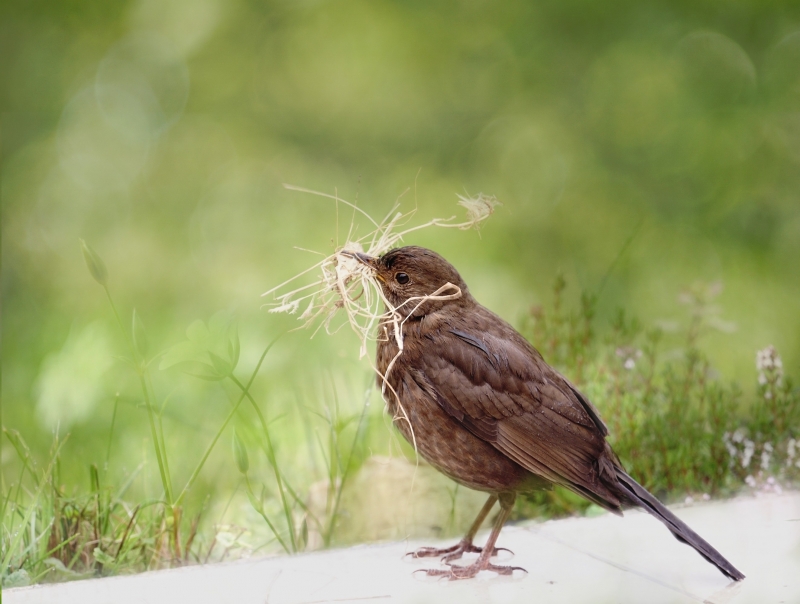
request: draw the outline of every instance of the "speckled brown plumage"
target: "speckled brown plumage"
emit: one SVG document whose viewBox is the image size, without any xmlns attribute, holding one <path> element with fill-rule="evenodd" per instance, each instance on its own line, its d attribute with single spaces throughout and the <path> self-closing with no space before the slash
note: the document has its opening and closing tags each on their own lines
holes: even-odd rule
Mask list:
<svg viewBox="0 0 800 604">
<path fill-rule="evenodd" d="M 357 255 L 361 261 L 373 268 L 388 300 L 402 317 L 403 351 L 398 357 L 398 345 L 389 328 L 380 335 L 377 350 L 378 383 L 383 389 L 387 407 L 401 433 L 429 463 L 459 483 L 490 494 L 488 503 L 460 545 L 442 551 L 424 547 L 417 555 L 443 555 L 448 563 L 467 551 L 481 551 L 471 543 L 476 531 L 496 500 L 502 508 L 491 535 L 477 562 L 468 566 L 451 565 L 450 570 L 427 572 L 452 578 L 469 578 L 484 568 L 508 575 L 514 568 L 493 565 L 490 561 L 498 534 L 510 512 L 517 493 L 561 485 L 620 515 L 623 507 L 640 506 L 663 522 L 678 539 L 689 544 L 730 578 L 738 580 L 745 577 L 626 473 L 605 438 L 608 432 L 595 407 L 569 381 L 548 365 L 532 346 L 506 322 L 475 301 L 456 269 L 435 252 L 419 247 L 403 247 L 389 252 L 380 258 Z M 462 290 L 456 299 L 417 301 L 408 299 L 427 296 L 449 282 Z"/>
</svg>

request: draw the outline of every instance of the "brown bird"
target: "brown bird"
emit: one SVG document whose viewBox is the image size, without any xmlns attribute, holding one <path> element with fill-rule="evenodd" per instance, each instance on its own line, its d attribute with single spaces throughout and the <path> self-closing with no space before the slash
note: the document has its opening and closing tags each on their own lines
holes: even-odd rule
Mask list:
<svg viewBox="0 0 800 604">
<path fill-rule="evenodd" d="M 605 438 L 609 432 L 592 403 L 550 365 L 514 328 L 475 300 L 457 270 L 436 252 L 412 246 L 391 250 L 379 258 L 347 252 L 370 268 L 401 322 L 403 348 L 401 354 L 393 326 L 385 326 L 378 338 L 377 355 L 378 384 L 382 387 L 387 407 L 401 433 L 430 464 L 463 486 L 490 493 L 488 499 L 469 531 L 457 545 L 446 549 L 422 548 L 414 553 L 415 557 L 442 556 L 450 570 L 426 570 L 428 575 L 460 579 L 474 577 L 481 569 L 508 575 L 519 568 L 492 564 L 496 541 L 519 493 L 561 485 L 619 516 L 624 507 L 641 507 L 666 525 L 678 540 L 689 545 L 730 579 L 741 580 L 744 575 L 625 472 Z M 501 508 L 485 547 L 474 546 L 475 533 L 498 500 Z M 479 552 L 478 560 L 467 566 L 450 564 L 467 552 Z M 440 296 L 425 298 L 438 291 Z"/>
</svg>

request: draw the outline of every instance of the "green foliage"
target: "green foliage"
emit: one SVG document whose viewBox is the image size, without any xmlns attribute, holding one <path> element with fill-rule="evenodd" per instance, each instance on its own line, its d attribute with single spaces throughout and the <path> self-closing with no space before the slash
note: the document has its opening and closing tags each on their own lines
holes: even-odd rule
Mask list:
<svg viewBox="0 0 800 604">
<path fill-rule="evenodd" d="M 180 522 L 174 524 L 174 516 L 163 501 L 151 500 L 132 505 L 126 501 L 127 490 L 141 467 L 137 468 L 132 477 L 118 488 L 103 483 L 102 474 L 96 465 L 89 466 L 89 491 L 77 496 L 70 496 L 60 484 L 59 467 L 62 461 L 62 442 L 55 439 L 47 467 L 40 470 L 31 458 L 25 442 L 18 433 L 4 429 L 4 436 L 12 443 L 24 466 L 23 474 L 13 490 L 9 490 L 3 501 L 2 518 L 3 557 L 0 572 L 3 588 L 39 582 L 66 581 L 101 575 L 142 571 L 201 561 L 206 557 L 203 550 L 208 550 L 209 544 L 196 539 L 197 517 L 187 524 L 187 534 L 181 532 Z M 27 476 L 29 483 L 35 486 L 35 492 L 26 492 L 23 480 Z"/>
<path fill-rule="evenodd" d="M 232 431 L 233 436 L 232 439 L 232 448 L 234 457 L 237 467 L 241 473 L 246 475 L 249 469 L 249 458 L 246 447 L 236 432 L 235 427 Z"/>
<path fill-rule="evenodd" d="M 63 442 L 55 439 L 46 469 L 39 469 L 24 438 L 15 430 L 3 429 L 20 462 L 21 476 L 4 490 L 2 576 L 5 586 L 167 567 L 210 559 L 218 544 L 225 547 L 217 556 L 225 557 L 240 538 L 220 526 L 200 530 L 201 510 L 186 518 L 184 505 L 221 435 L 235 419 L 240 429 L 231 428 L 231 453 L 227 463 L 237 467 L 248 503 L 272 535 L 261 547 L 277 546 L 287 554 L 336 544 L 344 489 L 368 456 L 386 450 L 370 445 L 369 389 L 358 413 L 343 412 L 334 380 L 326 390 L 321 411 L 308 407 L 301 415 L 309 445 L 315 446 L 323 467 L 313 476 L 297 474 L 297 460 L 279 455 L 274 440 L 276 417 L 270 421 L 250 391 L 272 343 L 265 348 L 245 385 L 236 375 L 241 353 L 235 316 L 220 311 L 207 322 L 194 321 L 187 330 L 187 339 L 148 361 L 143 324 L 135 311 L 130 335 L 118 322 L 132 357 L 128 362 L 138 379 L 162 486 L 159 496 L 130 504 L 129 488 L 146 465 L 142 464 L 116 489 L 106 479 L 119 401 L 115 398 L 104 465 L 89 464 L 89 491 L 70 495 L 59 480 Z M 711 329 L 728 329 L 713 301 L 721 288 L 696 286 L 680 296 L 688 313 L 684 326 L 670 334 L 659 328 L 647 329 L 621 311 L 609 326 L 597 326 L 595 295 L 582 295 L 575 311 L 566 302 L 566 279 L 556 278 L 552 308 L 532 307 L 524 328 L 534 345 L 597 404 L 610 430 L 610 440 L 626 468 L 647 487 L 667 501 L 688 495 L 723 496 L 745 487 L 772 490 L 800 477 L 799 441 L 800 398 L 783 371 L 782 359 L 772 346 L 757 353 L 758 391 L 747 401 L 737 385 L 719 380 L 698 344 Z M 198 461 L 185 451 L 170 450 L 162 424 L 169 396 L 161 401 L 148 370 L 152 360 L 158 358 L 167 375 L 172 368 L 219 387 L 228 382 L 233 389 L 229 410 Z M 597 510 L 576 494 L 558 488 L 520 498 L 515 517 L 554 517 L 581 511 L 593 515 Z M 194 467 L 179 494 L 171 489 L 176 477 L 169 467 L 188 460 Z M 116 307 L 106 286 L 107 297 L 116 315 Z M 252 446 L 264 455 L 251 457 Z"/>
<path fill-rule="evenodd" d="M 566 310 L 564 301 L 565 281 L 560 275 L 554 284 L 552 309 L 546 312 L 540 305 L 531 308 L 526 326 L 527 336 L 549 361 L 576 384 L 598 408 L 609 429 L 609 440 L 628 471 L 652 492 L 670 501 L 694 494 L 717 496 L 736 492 L 746 483 L 750 486 L 800 479 L 800 465 L 796 465 L 795 443 L 800 431 L 800 393 L 783 377 L 782 362 L 772 346 L 757 354 L 758 388 L 756 396 L 746 401 L 738 384 L 721 380 L 699 347 L 699 340 L 712 329 L 728 329 L 713 301 L 722 289 L 717 285 L 693 287 L 679 297 L 689 314 L 684 326 L 671 335 L 658 328 L 644 329 L 638 321 L 627 317 L 622 309 L 609 326 L 597 327 L 594 309 L 596 298 L 583 293 L 577 310 Z M 552 492 L 536 493 L 520 504 L 517 515 L 540 514 L 558 516 L 590 508 L 587 501 L 560 488 Z M 674 345 L 668 348 L 667 334 Z"/>
<path fill-rule="evenodd" d="M 258 294 L 309 267 L 305 248 L 323 252 L 366 229 L 335 203 L 327 205 L 283 189 L 283 182 L 336 193 L 378 217 L 407 189 L 403 210 L 418 205 L 420 221 L 452 214 L 457 193 L 485 191 L 504 202 L 481 233 L 417 233 L 407 242 L 432 247 L 459 266 L 477 298 L 504 317 L 513 317 L 563 269 L 571 282 L 604 295 L 573 304 L 562 285 L 559 301 L 527 327 L 538 347 L 601 406 L 627 467 L 669 497 L 733 489 L 745 479 L 760 489 L 797 471 L 797 370 L 800 357 L 797 262 L 800 252 L 798 81 L 800 3 L 742 0 L 724 14 L 702 3 L 657 0 L 646 3 L 387 3 L 358 0 L 315 4 L 208 0 L 199 20 L 194 3 L 12 3 L 4 13 L 2 183 L 3 290 L 2 393 L 4 434 L 1 476 L 5 528 L 30 519 L 39 533 L 57 508 L 48 488 L 38 491 L 58 440 L 58 498 L 86 511 L 87 468 L 96 463 L 100 484 L 130 502 L 161 502 L 140 510 L 130 530 L 169 545 L 161 561 L 183 558 L 194 518 L 200 535 L 219 535 L 212 556 L 229 554 L 249 539 L 253 548 L 300 550 L 312 539 L 335 543 L 340 490 L 370 451 L 385 454 L 390 447 L 377 403 L 363 411 L 364 366 L 345 331 L 335 337 L 297 338 L 261 365 L 263 350 L 274 334 L 298 325 L 259 310 Z M 735 339 L 707 331 L 718 315 L 689 316 L 679 336 L 613 317 L 616 307 L 649 320 L 673 313 L 673 292 L 697 278 L 725 280 L 725 315 L 739 326 Z M 3 548 L 18 539 L 3 582 L 38 580 L 45 568 L 25 553 L 28 531 L 6 530 Z M 787 368 L 751 381 L 752 352 L 775 343 Z M 228 446 L 215 446 L 233 425 L 248 454 L 247 485 Z M 552 493 L 539 500 L 546 514 L 577 509 L 569 494 Z M 313 484 L 324 492 L 322 511 L 302 508 Z M 333 385 L 320 386 L 320 368 L 330 368 Z M 117 542 L 106 542 L 96 552 L 114 557 Z M 114 300 L 109 313 L 95 282 Z M 237 523 L 265 530 L 243 534 Z M 130 520 L 117 509 L 120 526 Z"/>
<path fill-rule="evenodd" d="M 187 340 L 177 344 L 163 354 L 159 368 L 163 370 L 175 367 L 188 374 L 209 381 L 218 381 L 229 377 L 239 362 L 240 346 L 235 316 L 227 311 L 218 311 L 207 324 L 199 320 L 193 322 L 186 330 Z"/>
<path fill-rule="evenodd" d="M 134 308 L 133 314 L 132 327 L 132 339 L 134 349 L 140 358 L 144 360 L 147 358 L 148 346 L 147 338 L 144 326 L 140 316 Z"/>
<path fill-rule="evenodd" d="M 101 285 L 106 286 L 107 284 L 108 273 L 105 264 L 100 256 L 82 239 L 79 239 L 81 248 L 87 268 L 94 279 Z"/>
</svg>

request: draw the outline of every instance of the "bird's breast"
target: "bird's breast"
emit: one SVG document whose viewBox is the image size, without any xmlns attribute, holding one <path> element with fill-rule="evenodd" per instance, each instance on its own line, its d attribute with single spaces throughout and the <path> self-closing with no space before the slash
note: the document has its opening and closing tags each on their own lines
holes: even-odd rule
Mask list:
<svg viewBox="0 0 800 604">
<path fill-rule="evenodd" d="M 393 337 L 379 339 L 377 350 L 378 383 L 395 426 L 422 457 L 439 470 L 458 482 L 470 488 L 492 492 L 514 491 L 531 478 L 530 473 L 496 449 L 492 444 L 476 436 L 443 409 L 437 401 L 434 393 L 419 383 L 431 369 L 431 365 L 425 362 L 426 355 L 435 354 L 436 339 L 412 332 L 406 332 L 402 354 Z"/>
</svg>

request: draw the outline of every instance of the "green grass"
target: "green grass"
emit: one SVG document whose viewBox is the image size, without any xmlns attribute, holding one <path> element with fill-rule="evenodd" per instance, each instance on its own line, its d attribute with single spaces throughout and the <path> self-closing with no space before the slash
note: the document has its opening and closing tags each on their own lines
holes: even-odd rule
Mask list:
<svg viewBox="0 0 800 604">
<path fill-rule="evenodd" d="M 7 587 L 45 581 L 64 581 L 118 573 L 136 572 L 203 560 L 203 544 L 196 540 L 197 517 L 184 524 L 174 510 L 161 499 L 132 503 L 126 500 L 127 490 L 135 475 L 121 486 L 104 485 L 97 465 L 90 466 L 90 491 L 77 496 L 69 496 L 60 484 L 58 468 L 61 463 L 61 443 L 56 440 L 47 468 L 38 469 L 30 456 L 24 441 L 18 433 L 4 429 L 4 434 L 21 456 L 29 484 L 35 485 L 35 491 L 25 491 L 23 475 L 15 486 L 3 495 L 3 585 Z M 185 532 L 180 531 L 183 526 L 189 529 Z"/>
<path fill-rule="evenodd" d="M 148 355 L 144 325 L 134 312 L 130 333 L 119 319 L 120 334 L 130 356 L 127 361 L 139 384 L 161 490 L 155 498 L 134 500 L 128 490 L 144 469 L 144 461 L 119 484 L 108 482 L 109 458 L 115 436 L 118 395 L 110 421 L 106 458 L 88 466 L 89 490 L 71 493 L 61 483 L 63 439 L 56 436 L 46 463 L 38 464 L 20 432 L 3 427 L 3 435 L 19 459 L 19 476 L 2 478 L 2 574 L 4 587 L 155 569 L 222 559 L 242 551 L 282 551 L 287 554 L 349 542 L 346 532 L 340 534 L 343 495 L 354 473 L 370 455 L 386 453 L 386 425 L 378 425 L 369 409 L 370 388 L 358 413 L 343 412 L 333 379 L 325 390 L 323 405 L 302 409 L 302 428 L 323 462 L 315 475 L 299 472 L 295 461 L 277 455 L 273 435 L 278 418 L 269 419 L 250 391 L 274 341 L 267 345 L 246 381 L 238 379 L 239 339 L 234 317 L 220 312 L 207 323 L 197 321 L 187 329 L 187 340 L 158 355 Z M 558 277 L 549 308 L 533 307 L 524 322 L 524 332 L 552 364 L 566 374 L 597 404 L 610 430 L 610 438 L 625 467 L 647 487 L 665 500 L 727 496 L 744 489 L 776 489 L 799 478 L 800 399 L 774 348 L 759 352 L 753 376 L 759 384 L 749 399 L 737 385 L 719 380 L 697 344 L 710 329 L 725 327 L 713 302 L 717 289 L 697 287 L 681 296 L 687 314 L 683 326 L 668 333 L 658 328 L 647 329 L 621 312 L 610 325 L 596 325 L 595 296 L 584 294 L 574 309 L 565 301 L 566 281 Z M 149 373 L 157 359 L 163 369 L 178 367 L 195 379 L 216 382 L 228 381 L 236 392 L 226 416 L 198 458 L 173 449 L 164 437 L 163 420 L 169 397 L 157 396 Z M 247 501 L 268 531 L 258 547 L 247 547 L 240 539 L 246 528 L 201 524 L 202 516 L 226 493 L 204 492 L 205 504 L 188 516 L 183 505 L 224 432 L 230 432 L 229 468 L 238 470 Z M 586 501 L 560 488 L 519 499 L 514 518 L 551 517 L 594 511 Z M 98 257 L 85 245 L 87 263 L 118 316 Z M 172 468 L 179 459 L 181 467 L 194 467 L 178 492 Z M 455 489 L 450 500 L 446 533 L 457 533 Z M 311 504 L 311 491 L 323 487 L 322 503 Z M 236 430 L 232 420 L 248 411 Z M 369 510 L 349 509 L 348 514 L 369 514 Z M 252 448 L 261 452 L 251 460 Z"/>
<path fill-rule="evenodd" d="M 268 486 L 262 477 L 251 482 L 249 453 L 242 437 L 232 428 L 232 458 L 242 476 L 247 498 L 272 535 L 261 547 L 276 543 L 285 554 L 304 550 L 310 526 L 321 535 L 323 547 L 331 544 L 343 488 L 358 458 L 359 445 L 365 426 L 366 403 L 361 414 L 353 417 L 341 414 L 333 386 L 334 400 L 324 406 L 327 440 L 319 442 L 329 486 L 324 511 L 317 515 L 304 503 L 308 485 L 296 485 L 278 461 L 269 423 L 250 390 L 275 339 L 267 345 L 247 380 L 238 379 L 239 339 L 235 318 L 230 313 L 218 312 L 207 324 L 197 320 L 187 329 L 187 340 L 159 354 L 149 355 L 145 327 L 134 309 L 130 331 L 125 327 L 109 289 L 105 263 L 83 240 L 81 245 L 89 272 L 103 288 L 118 325 L 128 356 L 123 358 L 138 382 L 162 490 L 156 498 L 132 503 L 125 495 L 141 470 L 141 465 L 119 486 L 101 484 L 104 474 L 95 462 L 89 466 L 90 492 L 68 495 L 60 480 L 62 442 L 57 434 L 45 469 L 39 469 L 24 438 L 17 431 L 3 428 L 4 436 L 19 457 L 21 473 L 14 481 L 3 481 L 1 578 L 5 587 L 50 580 L 67 580 L 98 575 L 148 570 L 210 560 L 220 539 L 218 530 L 197 538 L 201 513 L 186 518 L 183 504 L 219 440 L 237 414 L 243 415 L 243 402 L 256 421 L 250 421 L 252 441 L 263 451 L 270 473 Z M 157 396 L 151 375 L 153 364 L 160 359 L 160 369 L 177 368 L 195 378 L 210 382 L 229 381 L 239 391 L 223 421 L 199 458 L 189 460 L 194 467 L 180 490 L 175 489 L 175 477 L 170 468 L 175 455 L 164 435 L 163 419 L 170 398 Z M 119 399 L 117 394 L 111 421 L 104 470 L 108 468 Z M 226 556 L 233 542 L 226 531 L 227 546 L 215 559 Z M 357 427 L 349 440 L 345 434 L 351 423 Z"/>
</svg>

